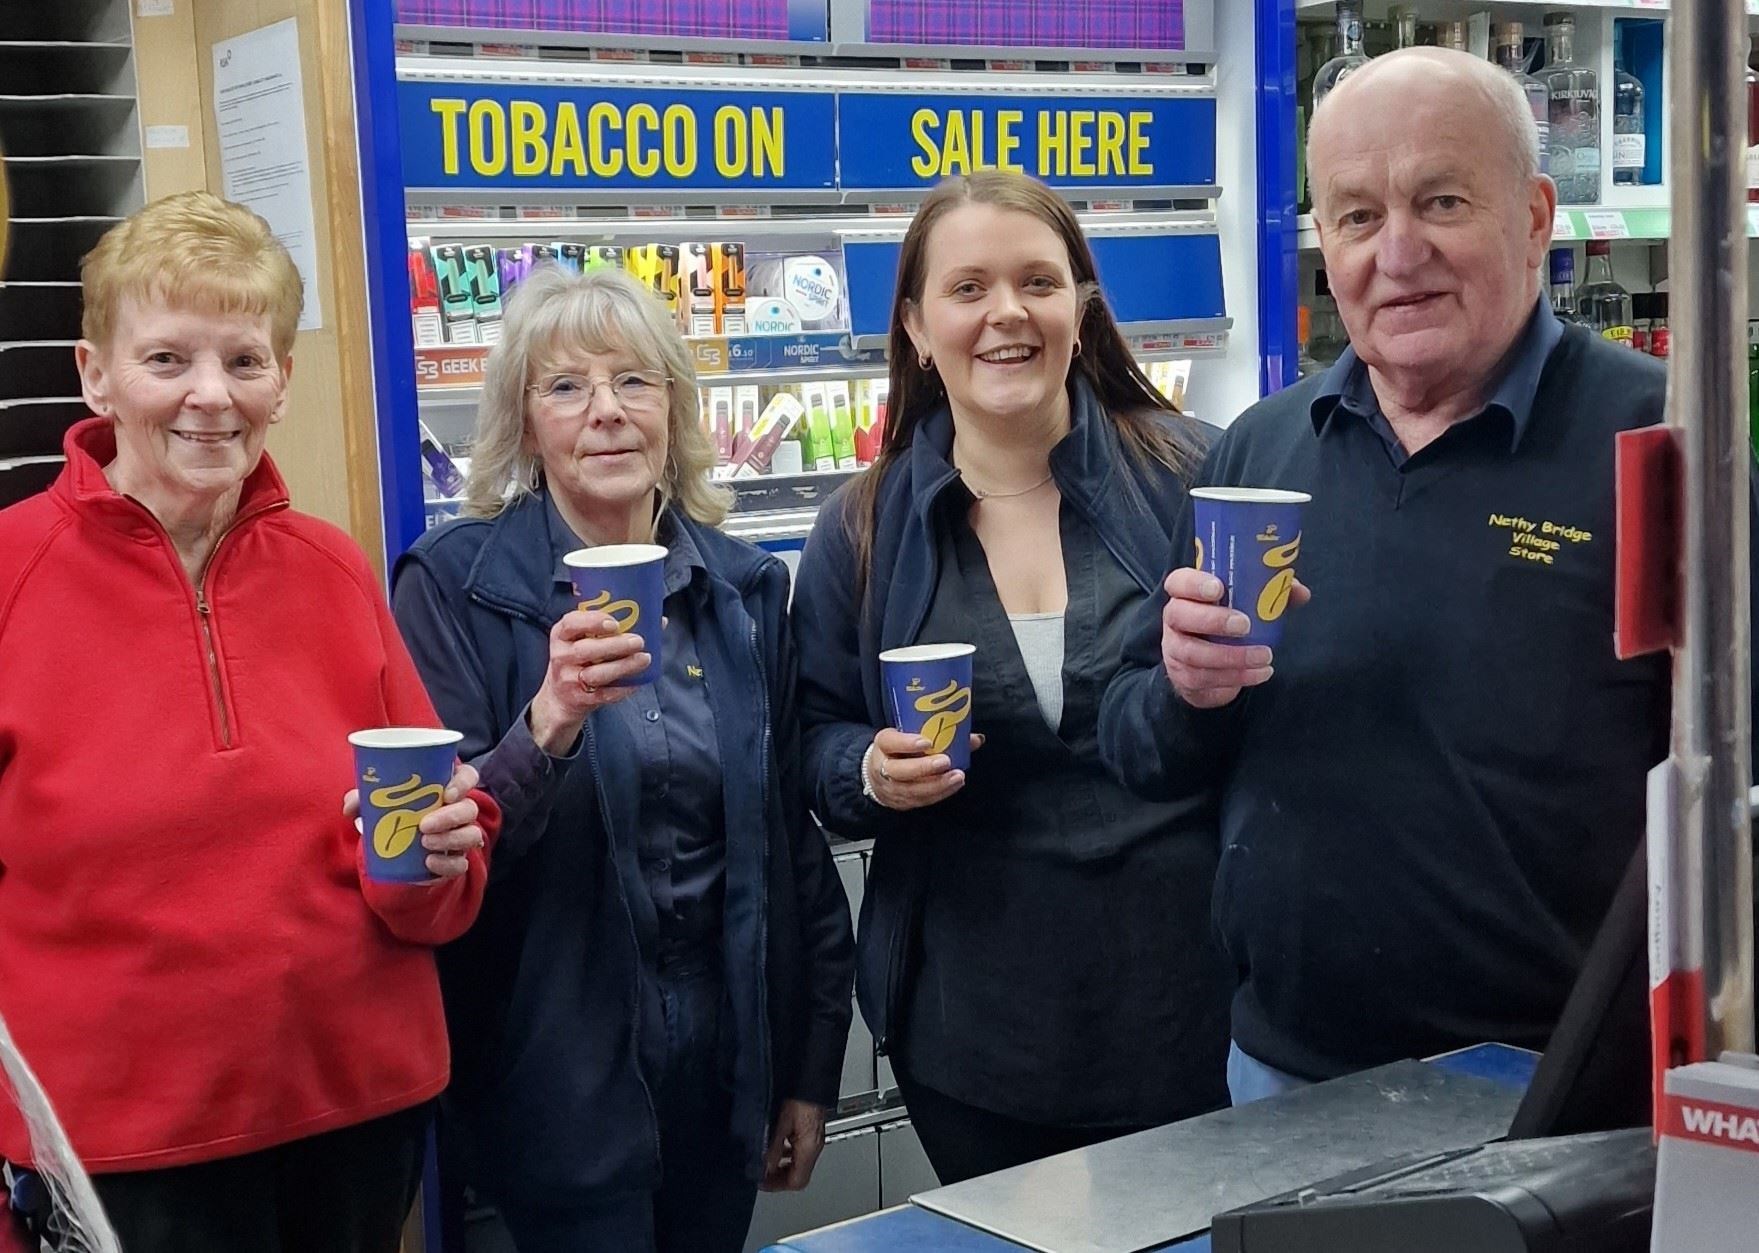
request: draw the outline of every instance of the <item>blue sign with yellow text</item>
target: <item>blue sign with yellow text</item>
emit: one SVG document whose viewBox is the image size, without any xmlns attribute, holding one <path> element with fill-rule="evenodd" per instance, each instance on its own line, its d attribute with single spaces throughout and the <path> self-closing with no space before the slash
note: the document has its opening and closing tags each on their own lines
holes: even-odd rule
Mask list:
<svg viewBox="0 0 1759 1253">
<path fill-rule="evenodd" d="M 1216 106 L 1213 98 L 1153 95 L 1038 97 L 963 95 L 926 96 L 854 91 L 838 94 L 838 130 L 847 140 L 841 146 L 841 187 L 857 191 L 927 188 L 948 176 L 991 167 L 1018 170 L 1061 189 L 1207 187 L 1216 182 Z"/>
<path fill-rule="evenodd" d="M 670 191 L 821 189 L 835 183 L 835 100 L 829 92 L 748 91 L 725 89 L 643 89 L 450 82 L 403 81 L 398 84 L 404 181 L 407 188 Z"/>
</svg>

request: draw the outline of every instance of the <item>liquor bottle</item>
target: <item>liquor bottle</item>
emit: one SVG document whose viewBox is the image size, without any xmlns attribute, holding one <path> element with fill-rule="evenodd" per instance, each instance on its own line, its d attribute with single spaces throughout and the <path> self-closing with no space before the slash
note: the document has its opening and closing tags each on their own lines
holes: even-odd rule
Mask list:
<svg viewBox="0 0 1759 1253">
<path fill-rule="evenodd" d="M 1669 312 L 1669 292 L 1658 289 L 1651 298 L 1650 355 L 1666 360 L 1670 355 L 1671 343 L 1671 332 L 1668 324 Z"/>
<path fill-rule="evenodd" d="M 1746 78 L 1748 128 L 1747 137 L 1747 168 L 1746 172 L 1747 202 L 1759 204 L 1759 69 L 1754 68 L 1759 61 L 1759 35 L 1751 42 Z"/>
<path fill-rule="evenodd" d="M 1643 183 L 1647 152 L 1644 118 L 1644 89 L 1640 81 L 1625 70 L 1623 44 L 1615 39 L 1614 48 L 1614 98 L 1613 183 L 1620 186 L 1634 186 Z"/>
<path fill-rule="evenodd" d="M 1311 307 L 1308 354 L 1321 370 L 1336 362 L 1350 342 L 1331 293 L 1327 275 L 1322 269 L 1315 275 L 1315 299 Z"/>
<path fill-rule="evenodd" d="M 1308 305 L 1300 304 L 1297 308 L 1298 376 L 1303 378 L 1318 371 L 1320 367 L 1312 356 L 1310 351 L 1312 312 Z"/>
<path fill-rule="evenodd" d="M 1654 293 L 1632 293 L 1631 302 L 1633 317 L 1633 332 L 1631 347 L 1638 352 L 1647 355 L 1651 352 L 1651 329 L 1653 318 Z"/>
<path fill-rule="evenodd" d="M 1417 46 L 1417 18 L 1414 9 L 1407 5 L 1396 5 L 1388 11 L 1394 27 L 1395 40 L 1394 47 L 1396 51 Z"/>
<path fill-rule="evenodd" d="M 1556 247 L 1549 252 L 1550 299 L 1553 312 L 1558 319 L 1566 323 L 1574 323 L 1580 320 L 1578 316 L 1574 277 L 1575 272 L 1573 251 L 1567 247 Z"/>
<path fill-rule="evenodd" d="M 1759 321 L 1748 321 L 1748 369 L 1750 442 L 1753 451 L 1759 455 Z"/>
<path fill-rule="evenodd" d="M 1445 21 L 1438 25 L 1438 46 L 1463 52 L 1467 50 L 1466 31 L 1466 23 L 1462 21 Z"/>
<path fill-rule="evenodd" d="M 1577 307 L 1582 322 L 1605 338 L 1626 347 L 1631 347 L 1634 335 L 1634 317 L 1629 293 L 1613 279 L 1610 260 L 1611 246 L 1608 241 L 1588 241 L 1586 248 L 1588 263 L 1587 279 L 1577 292 Z"/>
<path fill-rule="evenodd" d="M 1597 72 L 1574 62 L 1575 17 L 1570 13 L 1554 12 L 1545 15 L 1548 39 L 1548 68 L 1543 76 L 1548 92 L 1550 116 L 1549 172 L 1557 187 L 1561 204 L 1593 204 L 1599 199 L 1601 148 L 1598 118 L 1599 100 Z"/>
<path fill-rule="evenodd" d="M 1537 131 L 1541 173 L 1549 172 L 1550 114 L 1549 94 L 1544 83 L 1526 72 L 1526 61 L 1524 28 L 1521 22 L 1507 22 L 1496 26 L 1496 60 L 1499 65 L 1513 75 L 1525 94 Z"/>
<path fill-rule="evenodd" d="M 1313 93 L 1314 108 L 1316 111 L 1326 95 L 1351 73 L 1367 64 L 1368 59 L 1363 50 L 1361 0 L 1338 0 L 1336 19 L 1340 51 L 1316 72 Z"/>
</svg>

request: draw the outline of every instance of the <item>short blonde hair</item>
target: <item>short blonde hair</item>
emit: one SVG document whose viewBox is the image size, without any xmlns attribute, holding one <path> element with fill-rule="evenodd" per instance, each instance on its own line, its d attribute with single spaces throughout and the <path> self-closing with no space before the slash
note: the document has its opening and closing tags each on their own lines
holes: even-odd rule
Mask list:
<svg viewBox="0 0 1759 1253">
<path fill-rule="evenodd" d="M 102 347 L 108 343 L 122 305 L 128 299 L 218 313 L 268 317 L 272 348 L 281 359 L 292 351 L 303 302 L 303 282 L 290 256 L 262 218 L 249 209 L 201 190 L 155 200 L 107 232 L 82 262 L 84 338 Z"/>
<path fill-rule="evenodd" d="M 668 411 L 668 452 L 659 487 L 661 507 L 675 503 L 694 521 L 717 526 L 731 509 L 731 493 L 707 478 L 716 461 L 714 446 L 700 425 L 696 376 L 691 354 L 668 309 L 644 285 L 622 269 L 602 267 L 577 275 L 547 264 L 534 270 L 515 290 L 506 306 L 502 340 L 490 351 L 477 422 L 465 512 L 474 517 L 494 517 L 514 499 L 535 489 L 542 466 L 526 445 L 527 389 L 544 373 L 583 353 L 603 354 L 619 350 L 672 379 Z"/>
</svg>

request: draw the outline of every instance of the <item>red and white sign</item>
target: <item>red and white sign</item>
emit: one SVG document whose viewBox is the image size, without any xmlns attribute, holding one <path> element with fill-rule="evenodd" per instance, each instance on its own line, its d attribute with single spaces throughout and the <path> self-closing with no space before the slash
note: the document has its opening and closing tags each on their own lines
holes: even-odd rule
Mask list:
<svg viewBox="0 0 1759 1253">
<path fill-rule="evenodd" d="M 1663 1136 L 1694 1141 L 1759 1154 L 1759 1117 L 1753 1109 L 1673 1094 L 1669 1094 L 1665 1100 L 1661 1132 Z"/>
<path fill-rule="evenodd" d="M 415 353 L 417 387 L 422 391 L 481 386 L 484 382 L 486 362 L 489 351 L 488 347 L 459 345 L 433 348 L 418 348 Z"/>
</svg>

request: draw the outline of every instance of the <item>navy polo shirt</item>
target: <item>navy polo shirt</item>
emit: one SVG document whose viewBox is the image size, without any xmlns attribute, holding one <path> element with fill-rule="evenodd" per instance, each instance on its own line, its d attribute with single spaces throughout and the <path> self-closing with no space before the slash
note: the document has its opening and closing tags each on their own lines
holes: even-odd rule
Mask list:
<svg viewBox="0 0 1759 1253">
<path fill-rule="evenodd" d="M 1203 483 L 1309 491 L 1297 569 L 1314 599 L 1289 616 L 1270 680 L 1217 711 L 1194 711 L 1175 696 L 1160 663 L 1160 596 L 1144 606 L 1101 717 L 1106 763 L 1141 794 L 1159 795 L 1203 777 L 1218 787 L 1223 845 L 1213 910 L 1240 983 L 1232 1008 L 1233 1035 L 1246 1052 L 1282 1070 L 1315 1079 L 1489 1040 L 1543 1048 L 1644 828 L 1645 773 L 1665 755 L 1671 690 L 1665 654 L 1620 662 L 1613 653 L 1615 435 L 1662 420 L 1666 372 L 1658 362 L 1566 326 L 1539 306 L 1498 372 L 1483 407 L 1410 456 L 1396 445 L 1355 356 L 1253 407 L 1224 432 L 1199 475 Z M 1194 547 L 1189 510 L 1175 535 L 1169 565 L 1190 565 Z"/>
<path fill-rule="evenodd" d="M 663 567 L 665 595 L 660 677 L 656 683 L 638 687 L 631 697 L 596 712 L 594 718 L 618 720 L 638 748 L 641 764 L 639 780 L 630 780 L 641 792 L 637 858 L 658 915 L 661 944 L 669 949 L 719 945 L 725 893 L 725 836 L 721 762 L 705 672 L 695 639 L 706 567 L 690 535 L 661 516 L 659 540 L 669 551 Z M 566 587 L 572 582 L 562 556 L 582 546 L 550 500 L 547 508 L 556 582 Z"/>
</svg>

